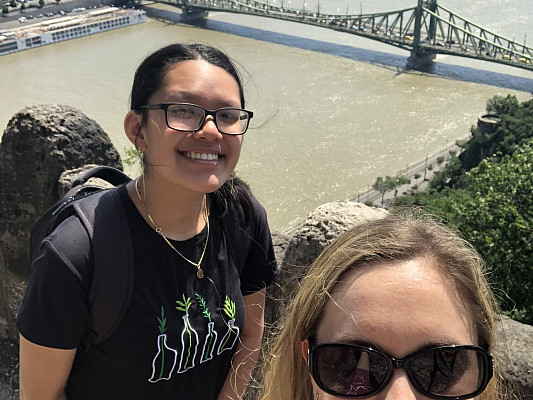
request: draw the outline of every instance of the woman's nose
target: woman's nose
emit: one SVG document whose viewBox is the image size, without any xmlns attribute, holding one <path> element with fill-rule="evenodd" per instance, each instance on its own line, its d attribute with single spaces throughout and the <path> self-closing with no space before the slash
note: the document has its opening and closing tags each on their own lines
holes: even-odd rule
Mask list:
<svg viewBox="0 0 533 400">
<path fill-rule="evenodd" d="M 395 370 L 391 379 L 387 385 L 383 390 L 378 397 L 381 400 L 418 400 L 422 399 L 422 396 L 418 394 L 418 393 L 411 383 L 405 371 L 400 369 Z"/>
<path fill-rule="evenodd" d="M 209 141 L 219 140 L 222 138 L 222 134 L 219 131 L 212 116 L 207 116 L 204 121 L 202 125 L 198 131 L 194 132 L 194 136 L 200 140 Z"/>
</svg>

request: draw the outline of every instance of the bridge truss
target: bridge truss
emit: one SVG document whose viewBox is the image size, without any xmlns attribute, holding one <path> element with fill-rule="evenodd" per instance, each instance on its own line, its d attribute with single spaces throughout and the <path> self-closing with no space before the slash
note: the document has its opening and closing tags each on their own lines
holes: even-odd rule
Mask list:
<svg viewBox="0 0 533 400">
<path fill-rule="evenodd" d="M 372 14 L 333 14 L 321 13 L 319 9 L 315 11 L 285 7 L 282 0 L 280 5 L 270 4 L 268 0 L 157 0 L 183 9 L 185 16 L 204 15 L 206 11 L 214 10 L 255 15 L 291 21 L 324 27 L 361 36 L 411 51 L 411 54 L 418 56 L 431 56 L 437 54 L 446 54 L 477 59 L 504 64 L 533 71 L 533 48 L 496 34 L 472 22 L 437 4 L 437 0 L 419 0 L 418 6 L 395 11 Z"/>
</svg>

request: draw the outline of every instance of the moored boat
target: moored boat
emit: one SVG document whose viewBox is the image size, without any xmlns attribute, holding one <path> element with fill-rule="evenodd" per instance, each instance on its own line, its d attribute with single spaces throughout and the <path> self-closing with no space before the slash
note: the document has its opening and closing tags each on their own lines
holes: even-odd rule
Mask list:
<svg viewBox="0 0 533 400">
<path fill-rule="evenodd" d="M 0 55 L 7 54 L 32 48 L 98 33 L 144 22 L 146 22 L 146 14 L 143 10 L 112 7 L 103 7 L 86 13 L 73 16 L 67 16 L 56 18 L 11 30 L 0 30 Z"/>
</svg>

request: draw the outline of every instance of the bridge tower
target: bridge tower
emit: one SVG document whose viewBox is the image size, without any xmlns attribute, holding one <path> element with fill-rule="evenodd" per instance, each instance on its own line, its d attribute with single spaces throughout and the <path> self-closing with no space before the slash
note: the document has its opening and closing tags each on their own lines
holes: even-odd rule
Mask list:
<svg viewBox="0 0 533 400">
<path fill-rule="evenodd" d="M 437 0 L 418 0 L 418 5 L 415 12 L 415 20 L 413 49 L 407 63 L 408 68 L 417 69 L 428 69 L 433 65 L 433 61 L 436 57 L 435 53 L 421 47 L 420 44 L 422 40 L 421 36 L 422 18 L 424 10 L 424 5 L 426 5 L 429 10 L 433 12 L 437 11 Z M 435 38 L 436 28 L 436 21 L 434 16 L 431 15 L 428 36 L 428 37 L 423 40 L 431 40 Z"/>
<path fill-rule="evenodd" d="M 208 16 L 208 11 L 206 10 L 199 9 L 189 5 L 188 0 L 184 0 L 183 5 L 182 12 L 182 16 L 181 16 L 184 21 L 189 21 L 197 19 L 202 19 Z"/>
</svg>

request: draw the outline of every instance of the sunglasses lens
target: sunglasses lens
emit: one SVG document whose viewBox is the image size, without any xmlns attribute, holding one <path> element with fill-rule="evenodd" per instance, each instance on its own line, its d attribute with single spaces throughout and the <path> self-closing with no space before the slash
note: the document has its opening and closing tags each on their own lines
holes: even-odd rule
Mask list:
<svg viewBox="0 0 533 400">
<path fill-rule="evenodd" d="M 328 345 L 323 347 L 318 347 L 315 354 L 316 370 L 315 379 L 319 385 L 330 394 L 344 396 L 367 396 L 379 390 L 388 375 L 390 367 L 389 361 L 384 357 L 378 354 L 354 346 L 332 345 Z"/>
<path fill-rule="evenodd" d="M 434 349 L 419 353 L 410 359 L 409 375 L 421 392 L 432 395 L 449 397 L 456 396 L 464 396 L 477 392 L 482 384 L 485 376 L 487 365 L 484 354 L 474 349 L 466 348 L 443 348 L 441 349 Z"/>
</svg>

